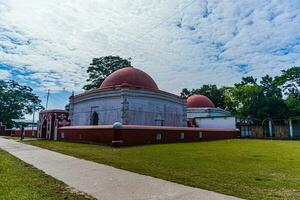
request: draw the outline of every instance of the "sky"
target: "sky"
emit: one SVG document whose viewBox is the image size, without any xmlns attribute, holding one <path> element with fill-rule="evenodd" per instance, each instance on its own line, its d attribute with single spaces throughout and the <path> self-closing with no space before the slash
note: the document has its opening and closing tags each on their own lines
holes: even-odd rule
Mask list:
<svg viewBox="0 0 300 200">
<path fill-rule="evenodd" d="M 281 70 L 294 66 L 300 65 L 300 0 L 159 0 L 49 0 L 45 1 L 37 0 L 0 0 L 0 80 L 14 79 L 23 84 L 31 86 L 45 104 L 47 90 L 50 89 L 49 108 L 63 108 L 68 102 L 68 98 L 74 90 L 75 94 L 81 93 L 87 77 L 86 70 L 92 58 L 110 55 L 118 55 L 124 58 L 131 58 L 133 66 L 147 72 L 156 82 L 160 89 L 177 94 L 184 88 L 195 88 L 205 84 L 215 84 L 219 86 L 229 86 L 240 81 L 243 76 L 253 76 L 258 78 L 266 74 L 273 76 L 279 75 Z"/>
</svg>

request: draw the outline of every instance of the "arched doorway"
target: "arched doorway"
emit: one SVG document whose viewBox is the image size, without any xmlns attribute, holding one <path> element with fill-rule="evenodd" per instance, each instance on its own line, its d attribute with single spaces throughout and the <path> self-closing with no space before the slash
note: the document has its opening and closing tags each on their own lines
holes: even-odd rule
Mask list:
<svg viewBox="0 0 300 200">
<path fill-rule="evenodd" d="M 46 138 L 47 128 L 47 120 L 44 120 L 43 125 L 42 123 L 42 127 L 41 138 Z"/>
<path fill-rule="evenodd" d="M 292 138 L 300 138 L 300 117 L 292 117 L 288 119 L 288 127 L 289 137 Z"/>
<path fill-rule="evenodd" d="M 262 125 L 263 133 L 264 137 L 271 138 L 275 136 L 275 129 L 273 120 L 271 118 L 267 118 L 263 120 Z"/>
<path fill-rule="evenodd" d="M 92 116 L 91 117 L 91 125 L 98 125 L 99 121 L 99 117 L 97 112 L 93 112 Z"/>
</svg>

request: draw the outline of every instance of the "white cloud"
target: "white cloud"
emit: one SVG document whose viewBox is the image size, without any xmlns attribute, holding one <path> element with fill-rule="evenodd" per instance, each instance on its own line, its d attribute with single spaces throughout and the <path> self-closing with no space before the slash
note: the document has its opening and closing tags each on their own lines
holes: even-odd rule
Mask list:
<svg viewBox="0 0 300 200">
<path fill-rule="evenodd" d="M 257 77 L 267 74 L 275 75 L 285 68 L 296 65 L 300 65 L 300 33 L 297 29 L 300 24 L 300 3 L 296 0 L 279 1 L 275 0 L 262 1 L 258 0 L 244 0 L 239 1 L 229 0 L 221 1 L 215 0 L 197 1 L 182 10 L 189 2 L 182 0 L 157 0 L 153 1 L 141 0 L 52 0 L 47 1 L 31 0 L 0 0 L 0 62 L 15 67 L 0 73 L 9 76 L 8 72 L 20 72 L 18 79 L 32 84 L 36 89 L 43 90 L 47 88 L 58 90 L 79 91 L 86 79 L 85 71 L 92 58 L 112 54 L 118 54 L 124 57 L 132 57 L 135 66 L 148 72 L 156 81 L 161 89 L 177 93 L 184 87 L 196 87 L 208 83 L 215 83 L 219 85 L 230 85 L 239 81 L 242 76 L 253 75 Z"/>
<path fill-rule="evenodd" d="M 7 79 L 10 75 L 10 73 L 9 72 L 4 70 L 0 70 L 0 80 L 3 79 Z"/>
</svg>

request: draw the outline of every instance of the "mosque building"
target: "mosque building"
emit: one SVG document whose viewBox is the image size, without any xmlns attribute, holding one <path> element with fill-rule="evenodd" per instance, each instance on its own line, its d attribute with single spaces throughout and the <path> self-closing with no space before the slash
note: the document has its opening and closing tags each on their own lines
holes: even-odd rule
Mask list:
<svg viewBox="0 0 300 200">
<path fill-rule="evenodd" d="M 146 73 L 138 69 L 131 67 L 127 67 L 116 71 L 107 77 L 98 89 L 93 90 L 71 97 L 69 106 L 70 112 L 71 125 L 75 126 L 82 125 L 110 125 L 116 122 L 120 122 L 124 125 L 166 126 L 182 127 L 186 126 L 186 100 L 176 95 L 160 90 L 154 80 Z"/>
<path fill-rule="evenodd" d="M 214 106 L 213 101 L 202 95 L 196 95 L 192 96 L 187 99 L 165 91 L 160 90 L 154 80 L 146 73 L 136 68 L 130 67 L 125 67 L 114 72 L 105 79 L 99 88 L 95 89 L 76 95 L 72 95 L 69 100 L 69 112 L 64 112 L 59 110 L 45 111 L 41 111 L 38 133 L 38 137 L 43 137 L 48 139 L 74 141 L 103 143 L 107 143 L 116 146 L 156 143 L 181 142 L 187 142 L 216 139 L 234 138 L 238 136 L 238 131 L 232 123 L 235 122 L 228 112 Z"/>
</svg>

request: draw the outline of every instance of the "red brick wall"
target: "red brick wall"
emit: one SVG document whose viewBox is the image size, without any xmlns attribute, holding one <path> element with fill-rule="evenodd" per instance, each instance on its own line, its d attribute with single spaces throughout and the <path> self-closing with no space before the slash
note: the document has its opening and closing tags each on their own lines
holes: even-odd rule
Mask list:
<svg viewBox="0 0 300 200">
<path fill-rule="evenodd" d="M 30 128 L 26 128 L 25 131 L 25 135 L 23 136 L 28 137 L 37 137 L 37 131 L 38 130 L 34 129 L 34 136 L 32 136 L 32 129 Z M 17 129 L 13 130 L 8 130 L 5 132 L 11 133 L 8 135 L 15 137 L 20 137 L 20 129 Z"/>
<path fill-rule="evenodd" d="M 170 130 L 164 130 L 160 131 L 154 130 L 130 130 L 122 129 L 121 133 L 121 137 L 123 141 L 123 145 L 148 144 L 146 143 L 164 143 L 187 142 L 191 142 L 207 140 L 212 140 L 223 139 L 234 138 L 238 137 L 238 132 L 234 131 L 229 131 L 223 132 L 203 130 L 201 131 L 192 131 Z M 161 140 L 157 140 L 156 137 L 159 132 L 161 135 Z M 181 133 L 184 133 L 184 139 L 181 138 Z M 202 133 L 202 137 L 199 136 L 200 132 Z"/>
<path fill-rule="evenodd" d="M 5 129 L 5 126 L 1 126 L 0 124 L 0 136 L 7 136 L 11 135 L 7 133 Z"/>
<path fill-rule="evenodd" d="M 65 129 L 61 128 L 58 131 L 58 137 L 57 135 L 58 140 L 72 141 L 76 142 L 77 141 L 87 142 L 104 143 L 111 143 L 114 139 L 114 133 L 115 129 L 69 129 L 63 130 Z M 62 132 L 64 136 L 63 138 L 62 136 Z"/>
<path fill-rule="evenodd" d="M 142 144 L 164 143 L 187 142 L 191 142 L 209 140 L 236 138 L 239 136 L 239 132 L 235 130 L 218 130 L 202 129 L 200 128 L 189 130 L 187 128 L 179 129 L 161 129 L 161 130 L 157 128 L 153 129 L 145 127 L 145 129 L 137 128 L 127 128 L 115 129 L 111 127 L 103 127 L 99 126 L 97 127 L 63 127 L 58 130 L 58 140 L 72 141 L 77 142 L 85 142 L 106 143 L 112 145 L 117 145 L 126 146 Z M 161 134 L 161 140 L 156 140 L 157 134 Z M 184 133 L 184 139 L 181 139 L 181 133 Z M 202 136 L 200 139 L 199 135 L 201 131 Z M 61 137 L 63 132 L 64 138 Z"/>
</svg>

